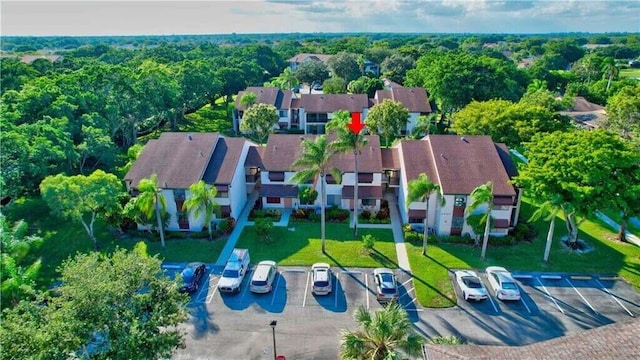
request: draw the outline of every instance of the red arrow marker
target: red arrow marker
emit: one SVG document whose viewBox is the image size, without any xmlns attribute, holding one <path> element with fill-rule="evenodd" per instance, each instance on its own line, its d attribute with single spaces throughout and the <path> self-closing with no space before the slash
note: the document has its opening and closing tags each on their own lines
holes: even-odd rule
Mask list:
<svg viewBox="0 0 640 360">
<path fill-rule="evenodd" d="M 351 112 L 351 121 L 352 122 L 347 125 L 350 130 L 356 135 L 363 129 L 365 125 L 361 123 L 360 119 L 361 117 L 361 113 L 357 112 L 353 112 L 352 114 Z"/>
</svg>

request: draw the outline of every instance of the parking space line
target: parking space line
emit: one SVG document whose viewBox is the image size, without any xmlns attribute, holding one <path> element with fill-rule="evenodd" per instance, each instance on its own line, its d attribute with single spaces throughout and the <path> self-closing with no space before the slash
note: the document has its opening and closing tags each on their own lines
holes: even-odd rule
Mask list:
<svg viewBox="0 0 640 360">
<path fill-rule="evenodd" d="M 568 278 L 564 279 L 567 281 L 574 290 L 591 309 L 594 313 L 598 314 L 598 313 L 595 309 L 588 301 L 575 287 Z"/>
<path fill-rule="evenodd" d="M 369 294 L 368 282 L 368 278 L 367 273 L 364 274 L 365 280 L 365 290 L 364 288 L 365 293 L 367 310 L 371 309 L 370 308 Z"/>
<path fill-rule="evenodd" d="M 290 269 L 283 269 L 283 272 L 287 272 L 302 273 L 306 272 L 306 270 L 301 268 L 294 268 Z"/>
<path fill-rule="evenodd" d="M 242 304 L 244 301 L 244 299 L 248 291 L 249 285 L 251 281 L 251 277 L 249 277 L 244 288 L 243 290 L 242 288 L 242 293 L 240 301 Z M 245 276 L 246 278 L 248 274 L 245 274 Z M 238 286 L 242 287 L 242 284 L 241 284 Z"/>
<path fill-rule="evenodd" d="M 498 307 L 496 305 L 491 296 L 491 295 L 490 291 L 487 290 L 487 298 L 490 302 L 496 313 L 499 313 Z M 484 282 L 479 276 L 478 278 L 483 287 L 486 289 L 488 289 L 484 283 Z"/>
<path fill-rule="evenodd" d="M 277 278 L 275 286 L 272 289 L 272 294 L 273 292 L 271 304 L 273 306 L 276 296 L 279 283 L 282 276 L 282 274 L 278 272 L 277 275 L 278 275 Z"/>
<path fill-rule="evenodd" d="M 548 298 L 552 300 L 552 301 L 561 313 L 565 314 L 564 310 L 561 308 L 557 302 L 554 297 L 552 297 L 550 293 L 547 289 L 542 283 L 539 278 L 536 277 L 537 282 L 538 282 L 546 294 Z"/>
<path fill-rule="evenodd" d="M 411 281 L 413 280 L 410 278 L 408 280 L 401 284 L 401 286 L 404 286 Z"/>
<path fill-rule="evenodd" d="M 207 304 L 211 303 L 211 301 L 216 292 L 218 288 L 218 283 L 215 285 L 212 292 L 207 296 L 206 301 Z"/>
<path fill-rule="evenodd" d="M 594 279 L 602 289 L 603 290 L 609 294 L 631 317 L 634 317 L 634 314 L 630 311 L 618 300 L 616 296 L 603 286 L 603 285 L 598 279 Z"/>
<path fill-rule="evenodd" d="M 531 314 L 531 310 L 530 309 L 526 303 L 526 300 L 525 302 L 523 295 L 522 297 L 521 295 L 520 300 L 523 304 L 529 313 L 530 314 Z"/>
<path fill-rule="evenodd" d="M 304 295 L 303 302 L 302 306 L 305 307 L 306 303 L 307 296 L 308 290 L 309 281 L 311 273 L 312 272 L 308 272 L 307 274 L 307 278 L 305 286 L 305 290 Z"/>
</svg>

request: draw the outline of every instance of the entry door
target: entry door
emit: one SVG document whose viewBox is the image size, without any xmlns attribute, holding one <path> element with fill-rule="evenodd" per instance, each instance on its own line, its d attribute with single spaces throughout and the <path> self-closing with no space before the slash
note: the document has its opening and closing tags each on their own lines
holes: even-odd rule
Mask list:
<svg viewBox="0 0 640 360">
<path fill-rule="evenodd" d="M 461 235 L 464 224 L 464 216 L 466 205 L 466 196 L 455 196 L 454 205 L 452 214 L 450 235 Z"/>
</svg>

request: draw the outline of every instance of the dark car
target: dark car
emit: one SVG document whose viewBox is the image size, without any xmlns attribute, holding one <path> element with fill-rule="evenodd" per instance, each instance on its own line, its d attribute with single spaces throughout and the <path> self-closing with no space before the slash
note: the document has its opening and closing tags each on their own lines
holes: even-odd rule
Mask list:
<svg viewBox="0 0 640 360">
<path fill-rule="evenodd" d="M 204 263 L 198 262 L 189 263 L 181 273 L 183 281 L 183 286 L 178 290 L 182 293 L 186 293 L 185 292 L 190 294 L 195 292 L 199 289 L 199 285 L 206 272 L 206 267 Z"/>
</svg>

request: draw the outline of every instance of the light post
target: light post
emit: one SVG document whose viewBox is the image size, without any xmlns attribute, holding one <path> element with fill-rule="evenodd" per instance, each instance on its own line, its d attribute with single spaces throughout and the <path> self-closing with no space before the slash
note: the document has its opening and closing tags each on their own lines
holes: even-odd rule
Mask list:
<svg viewBox="0 0 640 360">
<path fill-rule="evenodd" d="M 275 330 L 277 323 L 277 321 L 276 320 L 272 320 L 270 323 L 271 329 L 272 327 L 273 340 L 273 344 L 274 360 L 277 360 L 276 341 L 275 334 Z"/>
</svg>

